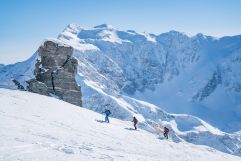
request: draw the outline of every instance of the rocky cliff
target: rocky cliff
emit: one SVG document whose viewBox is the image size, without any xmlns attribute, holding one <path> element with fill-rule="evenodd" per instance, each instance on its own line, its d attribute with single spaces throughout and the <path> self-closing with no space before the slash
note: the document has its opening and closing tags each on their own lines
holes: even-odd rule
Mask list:
<svg viewBox="0 0 241 161">
<path fill-rule="evenodd" d="M 28 81 L 28 86 L 27 88 L 29 91 L 45 95 L 54 95 L 63 100 L 70 103 L 80 106 L 82 105 L 81 98 L 81 89 L 77 84 L 75 80 L 75 76 L 77 71 L 77 67 L 78 63 L 76 59 L 72 57 L 73 52 L 73 48 L 69 46 L 63 45 L 53 41 L 45 41 L 43 45 L 41 45 L 38 51 L 39 55 L 39 59 L 37 59 L 34 72 L 35 78 Z"/>
</svg>

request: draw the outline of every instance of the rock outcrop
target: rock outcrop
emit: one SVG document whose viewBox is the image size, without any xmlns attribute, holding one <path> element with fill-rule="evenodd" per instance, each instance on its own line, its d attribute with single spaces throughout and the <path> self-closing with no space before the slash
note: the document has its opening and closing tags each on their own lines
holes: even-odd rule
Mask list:
<svg viewBox="0 0 241 161">
<path fill-rule="evenodd" d="M 78 61 L 72 56 L 73 52 L 73 48 L 69 46 L 52 41 L 45 41 L 43 45 L 39 49 L 38 51 L 40 59 L 37 60 L 35 67 L 34 74 L 36 78 L 28 81 L 28 90 L 32 92 L 37 93 L 44 95 L 54 95 L 64 101 L 80 106 L 82 106 L 81 95 L 81 90 L 75 80 L 75 77 L 77 70 Z"/>
<path fill-rule="evenodd" d="M 17 89 L 21 90 L 25 90 L 23 86 L 19 83 L 20 82 L 15 79 L 12 80 L 13 82 L 17 87 Z"/>
<path fill-rule="evenodd" d="M 214 72 L 211 79 L 209 80 L 205 86 L 206 87 L 204 87 L 201 89 L 200 90 L 193 98 L 193 100 L 197 100 L 202 101 L 214 92 L 214 91 L 217 87 L 218 85 L 222 83 L 221 73 L 220 72 L 218 68 L 217 71 Z"/>
</svg>

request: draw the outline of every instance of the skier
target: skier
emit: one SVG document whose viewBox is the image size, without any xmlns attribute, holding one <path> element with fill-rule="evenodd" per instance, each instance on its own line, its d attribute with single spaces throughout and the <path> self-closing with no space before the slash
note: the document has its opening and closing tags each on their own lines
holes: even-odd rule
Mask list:
<svg viewBox="0 0 241 161">
<path fill-rule="evenodd" d="M 134 123 L 134 127 L 136 131 L 137 130 L 136 123 L 137 125 L 138 121 L 134 115 L 132 122 Z"/>
<path fill-rule="evenodd" d="M 164 127 L 164 136 L 167 140 L 168 138 L 169 129 L 166 127 Z"/>
<path fill-rule="evenodd" d="M 106 110 L 103 112 L 105 115 L 105 122 L 109 123 L 109 118 L 108 118 L 111 113 L 110 110 Z"/>
</svg>

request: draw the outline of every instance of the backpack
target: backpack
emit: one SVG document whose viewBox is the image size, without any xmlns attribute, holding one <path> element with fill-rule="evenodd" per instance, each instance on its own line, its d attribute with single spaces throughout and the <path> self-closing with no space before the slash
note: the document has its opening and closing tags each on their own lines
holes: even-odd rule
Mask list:
<svg viewBox="0 0 241 161">
<path fill-rule="evenodd" d="M 110 110 L 107 110 L 105 111 L 106 115 L 110 115 L 111 114 Z"/>
<path fill-rule="evenodd" d="M 138 121 L 134 116 L 133 121 L 136 125 L 138 122 Z"/>
<path fill-rule="evenodd" d="M 167 133 L 169 132 L 169 129 L 166 127 L 164 127 L 164 132 Z"/>
</svg>

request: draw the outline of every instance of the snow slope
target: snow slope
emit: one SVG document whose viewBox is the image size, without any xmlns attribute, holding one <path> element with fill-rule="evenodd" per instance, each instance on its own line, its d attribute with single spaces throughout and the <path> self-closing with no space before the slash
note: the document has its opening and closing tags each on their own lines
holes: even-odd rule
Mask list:
<svg viewBox="0 0 241 161">
<path fill-rule="evenodd" d="M 130 130 L 132 124 L 129 122 L 111 118 L 111 124 L 102 123 L 97 121 L 103 119 L 102 115 L 89 110 L 72 105 L 57 99 L 22 91 L 0 89 L 0 141 L 0 161 L 7 161 L 19 160 L 24 161 L 50 161 L 54 160 L 58 161 L 77 160 L 109 160 L 128 161 L 141 160 L 156 161 L 160 160 L 171 161 L 175 160 L 182 161 L 201 161 L 205 160 L 220 161 L 239 161 L 240 157 L 235 156 L 220 152 L 205 146 L 199 146 L 184 142 L 177 143 L 167 140 L 159 140 L 157 136 L 140 129 L 138 131 Z"/>
</svg>

